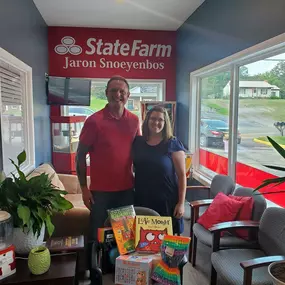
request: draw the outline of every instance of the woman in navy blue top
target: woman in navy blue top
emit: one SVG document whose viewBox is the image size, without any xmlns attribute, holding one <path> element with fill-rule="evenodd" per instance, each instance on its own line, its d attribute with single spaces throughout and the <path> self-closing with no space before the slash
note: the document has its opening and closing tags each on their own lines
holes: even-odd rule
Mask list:
<svg viewBox="0 0 285 285">
<path fill-rule="evenodd" d="M 169 116 L 166 109 L 159 106 L 154 106 L 147 114 L 142 127 L 142 135 L 135 138 L 133 145 L 133 159 L 135 174 L 135 206 L 147 207 L 156 211 L 162 216 L 171 216 L 173 223 L 173 232 L 179 234 L 183 232 L 183 219 L 186 188 L 185 157 L 185 150 L 181 142 L 173 136 Z"/>
</svg>

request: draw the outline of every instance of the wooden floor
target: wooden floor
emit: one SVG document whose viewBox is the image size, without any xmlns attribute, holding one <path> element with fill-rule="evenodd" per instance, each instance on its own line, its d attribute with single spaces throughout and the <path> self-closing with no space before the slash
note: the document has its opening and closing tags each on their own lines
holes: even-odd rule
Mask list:
<svg viewBox="0 0 285 285">
<path fill-rule="evenodd" d="M 210 285 L 210 276 L 211 262 L 210 257 L 211 253 L 210 248 L 198 243 L 196 266 L 194 269 L 191 264 L 187 263 L 184 268 L 183 285 Z M 113 276 L 110 274 L 103 276 L 103 285 L 114 285 L 113 280 Z M 183 235 L 189 236 L 190 228 L 190 222 L 185 220 L 185 229 Z M 80 282 L 80 285 L 86 285 L 90 283 L 90 281 L 86 280 Z"/>
</svg>

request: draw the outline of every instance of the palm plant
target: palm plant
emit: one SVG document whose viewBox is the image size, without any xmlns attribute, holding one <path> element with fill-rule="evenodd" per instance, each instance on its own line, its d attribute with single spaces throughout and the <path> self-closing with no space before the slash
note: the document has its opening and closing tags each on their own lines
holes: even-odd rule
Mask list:
<svg viewBox="0 0 285 285">
<path fill-rule="evenodd" d="M 258 190 L 267 186 L 272 185 L 272 187 L 277 186 L 285 182 L 285 176 L 281 177 L 278 177 L 264 180 L 261 185 L 258 186 L 254 191 L 254 192 Z M 269 141 L 276 151 L 285 159 L 285 149 L 282 148 L 278 143 L 268 136 L 267 137 L 268 141 Z M 264 166 L 269 168 L 272 169 L 285 172 L 285 167 L 276 166 L 268 165 L 264 165 Z M 285 190 L 280 190 L 276 191 L 272 191 L 263 193 L 261 194 L 267 194 L 280 193 L 285 192 Z"/>
</svg>

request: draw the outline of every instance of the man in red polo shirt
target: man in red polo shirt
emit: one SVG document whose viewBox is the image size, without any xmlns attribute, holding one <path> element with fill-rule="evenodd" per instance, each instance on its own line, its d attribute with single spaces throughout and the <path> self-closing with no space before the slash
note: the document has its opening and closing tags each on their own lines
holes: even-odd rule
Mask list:
<svg viewBox="0 0 285 285">
<path fill-rule="evenodd" d="M 84 204 L 90 209 L 90 241 L 97 241 L 97 229 L 104 226 L 104 222 L 107 217 L 107 209 L 133 204 L 133 177 L 132 168 L 131 149 L 133 141 L 136 135 L 140 134 L 139 118 L 124 107 L 130 95 L 129 89 L 129 85 L 125 78 L 118 76 L 114 76 L 107 82 L 106 95 L 108 102 L 105 108 L 95 113 L 86 120 L 81 132 L 77 154 L 76 166 L 77 170 L 77 174 L 81 187 Z M 90 190 L 87 186 L 86 171 L 86 156 L 88 152 L 90 156 L 90 175 L 91 181 Z"/>
</svg>

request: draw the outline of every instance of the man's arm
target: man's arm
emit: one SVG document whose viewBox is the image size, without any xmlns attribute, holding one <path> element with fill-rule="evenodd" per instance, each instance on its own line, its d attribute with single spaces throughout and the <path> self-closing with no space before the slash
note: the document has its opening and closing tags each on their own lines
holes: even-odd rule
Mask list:
<svg viewBox="0 0 285 285">
<path fill-rule="evenodd" d="M 76 167 L 77 175 L 80 185 L 82 189 L 83 190 L 87 189 L 87 171 L 86 156 L 89 151 L 89 147 L 85 146 L 82 142 L 79 142 L 79 143 L 76 156 Z"/>
</svg>

